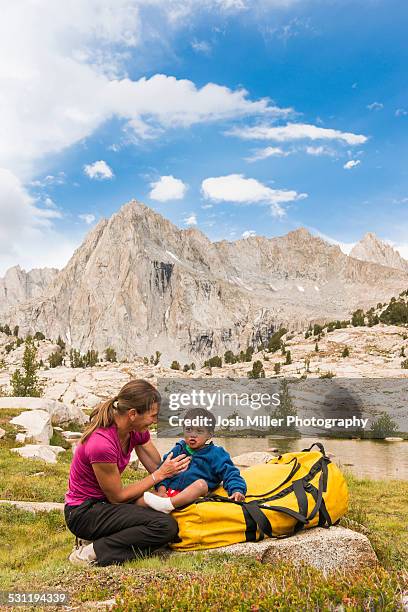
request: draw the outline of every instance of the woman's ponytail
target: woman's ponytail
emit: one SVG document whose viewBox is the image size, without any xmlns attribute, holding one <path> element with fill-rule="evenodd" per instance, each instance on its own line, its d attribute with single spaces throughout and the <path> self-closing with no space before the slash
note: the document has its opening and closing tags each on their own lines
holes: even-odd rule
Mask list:
<svg viewBox="0 0 408 612">
<path fill-rule="evenodd" d="M 114 402 L 118 400 L 116 397 L 107 400 L 101 403 L 94 408 L 90 416 L 90 422 L 85 428 L 80 440 L 81 443 L 85 442 L 88 437 L 98 428 L 108 428 L 114 423 Z"/>
<path fill-rule="evenodd" d="M 85 442 L 94 431 L 99 428 L 109 428 L 114 422 L 114 413 L 123 414 L 133 407 L 140 415 L 149 410 L 155 402 L 160 405 L 161 399 L 160 395 L 156 388 L 148 382 L 143 380 L 133 380 L 124 385 L 120 391 L 119 394 L 97 405 L 93 410 L 90 416 L 90 422 L 85 428 L 80 440 L 81 443 Z"/>
</svg>

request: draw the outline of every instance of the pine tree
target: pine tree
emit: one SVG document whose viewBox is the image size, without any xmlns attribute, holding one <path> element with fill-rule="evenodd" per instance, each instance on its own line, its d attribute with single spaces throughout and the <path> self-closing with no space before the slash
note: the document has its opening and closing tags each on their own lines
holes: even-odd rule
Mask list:
<svg viewBox="0 0 408 612">
<path fill-rule="evenodd" d="M 59 335 L 57 340 L 56 343 L 60 348 L 63 352 L 65 350 L 66 346 L 65 342 L 62 339 L 60 335 Z"/>
<path fill-rule="evenodd" d="M 280 402 L 279 405 L 274 412 L 273 417 L 277 419 L 283 419 L 281 430 L 292 433 L 299 433 L 294 423 L 287 425 L 287 416 L 297 416 L 297 410 L 293 405 L 291 397 L 289 392 L 289 388 L 287 380 L 281 379 L 279 395 Z"/>
<path fill-rule="evenodd" d="M 290 365 L 292 363 L 291 352 L 288 350 L 286 353 L 286 358 L 285 363 L 286 365 Z"/>
<path fill-rule="evenodd" d="M 50 366 L 50 368 L 54 368 L 62 365 L 63 360 L 63 356 L 62 351 L 58 350 L 50 354 L 48 359 Z"/>
<path fill-rule="evenodd" d="M 14 372 L 11 378 L 12 395 L 18 397 L 39 397 L 42 395 L 43 389 L 39 381 L 37 373 L 41 365 L 36 361 L 37 353 L 36 348 L 32 340 L 26 342 L 22 364 L 23 372 L 18 369 Z"/>
</svg>

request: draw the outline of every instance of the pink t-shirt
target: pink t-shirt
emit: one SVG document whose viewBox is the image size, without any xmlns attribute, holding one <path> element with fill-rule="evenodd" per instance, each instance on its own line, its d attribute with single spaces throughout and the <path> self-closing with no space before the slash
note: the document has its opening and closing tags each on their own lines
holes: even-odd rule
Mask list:
<svg viewBox="0 0 408 612">
<path fill-rule="evenodd" d="M 131 452 L 135 446 L 147 443 L 151 437 L 148 430 L 141 432 L 131 432 L 128 451 L 125 455 L 119 440 L 116 424 L 106 428 L 97 428 L 83 444 L 79 444 L 75 451 L 71 465 L 69 479 L 68 490 L 65 496 L 65 502 L 70 505 L 79 505 L 87 499 L 107 499 L 99 485 L 92 467 L 92 463 L 116 463 L 121 474 L 129 463 Z"/>
</svg>

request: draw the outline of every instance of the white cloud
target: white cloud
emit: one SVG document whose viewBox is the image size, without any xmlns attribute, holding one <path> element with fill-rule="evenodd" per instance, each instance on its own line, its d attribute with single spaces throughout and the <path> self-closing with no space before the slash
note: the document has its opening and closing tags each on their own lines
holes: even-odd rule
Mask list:
<svg viewBox="0 0 408 612">
<path fill-rule="evenodd" d="M 252 156 L 245 158 L 245 160 L 249 162 L 253 162 L 271 157 L 272 156 L 286 156 L 290 155 L 290 152 L 284 150 L 279 147 L 268 147 L 256 150 Z"/>
<path fill-rule="evenodd" d="M 149 198 L 153 200 L 164 202 L 171 200 L 178 200 L 183 199 L 188 187 L 181 179 L 178 179 L 171 175 L 165 175 L 160 177 L 160 179 L 149 184 L 152 188 L 149 194 Z"/>
<path fill-rule="evenodd" d="M 382 110 L 384 107 L 383 103 L 375 102 L 372 103 L 367 105 L 367 109 L 376 111 L 378 110 Z"/>
<path fill-rule="evenodd" d="M 343 166 L 344 169 L 349 170 L 359 165 L 362 162 L 359 160 L 348 160 Z"/>
<path fill-rule="evenodd" d="M 247 239 L 247 238 L 256 236 L 256 231 L 252 230 L 247 230 L 242 233 L 242 237 L 243 239 Z"/>
<path fill-rule="evenodd" d="M 308 194 L 300 193 L 300 194 L 293 190 L 280 190 L 272 189 L 255 179 L 251 178 L 246 178 L 241 174 L 233 174 L 225 176 L 215 177 L 208 178 L 202 181 L 202 192 L 205 198 L 218 202 L 233 202 L 239 204 L 271 204 L 271 211 L 274 216 L 283 216 L 285 212 L 281 204 L 305 198 Z"/>
<path fill-rule="evenodd" d="M 208 42 L 203 40 L 202 41 L 192 40 L 191 45 L 192 49 L 198 53 L 201 53 L 205 55 L 209 55 L 211 52 L 211 46 Z"/>
<path fill-rule="evenodd" d="M 95 220 L 96 218 L 94 214 L 84 213 L 86 214 L 79 214 L 78 217 L 88 225 L 92 224 Z"/>
<path fill-rule="evenodd" d="M 200 207 L 205 210 L 205 209 L 209 209 L 213 208 L 213 204 L 204 204 Z"/>
<path fill-rule="evenodd" d="M 62 217 L 61 212 L 52 208 L 40 208 L 22 185 L 18 178 L 8 169 L 0 168 L 0 275 L 3 275 L 8 268 L 18 264 L 27 270 L 37 267 L 63 267 L 79 243 L 65 237 L 54 228 L 53 220 Z"/>
<path fill-rule="evenodd" d="M 338 140 L 343 141 L 351 145 L 362 144 L 367 141 L 367 136 L 346 132 L 342 132 L 338 130 L 319 127 L 310 124 L 290 123 L 284 126 L 271 127 L 267 125 L 263 125 L 251 127 L 234 128 L 226 133 L 229 135 L 236 136 L 243 139 L 252 140 L 272 140 L 280 142 L 285 142 L 304 139 L 317 140 Z"/>
<path fill-rule="evenodd" d="M 103 180 L 108 180 L 113 178 L 114 176 L 112 169 L 109 166 L 104 160 L 100 160 L 90 164 L 84 165 L 84 172 L 88 177 L 92 179 Z"/>
<path fill-rule="evenodd" d="M 396 108 L 395 115 L 397 117 L 404 116 L 408 115 L 408 111 L 407 110 L 402 108 L 398 108 L 397 110 Z"/>
<path fill-rule="evenodd" d="M 87 138 L 106 121 L 115 117 L 127 125 L 127 138 L 155 137 L 164 129 L 251 115 L 287 116 L 291 109 L 281 109 L 270 104 L 267 99 L 252 101 L 244 89 L 233 90 L 210 82 L 199 88 L 191 81 L 160 74 L 134 80 L 127 77 L 125 68 L 130 56 L 129 50 L 143 43 L 143 37 L 157 38 L 156 22 L 151 19 L 143 29 L 140 13 L 142 5 L 148 19 L 150 10 L 157 10 L 167 20 L 173 21 L 175 10 L 184 4 L 190 19 L 194 14 L 194 2 L 166 2 L 158 0 L 71 0 L 61 9 L 58 3 L 51 0 L 35 2 L 15 3 L 4 3 L 0 25 L 0 82 L 2 94 L 0 121 L 0 164 L 26 180 L 38 173 L 38 161 L 47 155 L 59 152 Z M 207 0 L 203 10 L 239 8 L 240 2 Z M 163 19 L 157 19 L 157 28 L 163 27 Z"/>
<path fill-rule="evenodd" d="M 336 152 L 329 148 L 330 147 L 320 146 L 315 147 L 313 146 L 308 146 L 305 148 L 305 152 L 309 155 L 316 156 L 335 156 Z"/>
<path fill-rule="evenodd" d="M 62 171 L 55 175 L 47 175 L 42 179 L 38 179 L 30 182 L 30 186 L 38 187 L 42 188 L 55 185 L 61 185 L 65 183 L 66 177 L 65 173 Z"/>
<path fill-rule="evenodd" d="M 44 205 L 48 208 L 57 208 L 57 206 L 54 201 L 50 197 L 46 197 L 44 201 Z"/>
<path fill-rule="evenodd" d="M 185 224 L 188 226 L 196 226 L 197 224 L 197 218 L 195 213 L 191 213 L 189 216 L 184 219 Z"/>
</svg>

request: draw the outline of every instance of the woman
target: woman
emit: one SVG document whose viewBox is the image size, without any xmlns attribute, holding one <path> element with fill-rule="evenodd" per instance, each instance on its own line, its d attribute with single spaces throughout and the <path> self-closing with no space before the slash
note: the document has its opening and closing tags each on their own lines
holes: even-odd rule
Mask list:
<svg viewBox="0 0 408 612">
<path fill-rule="evenodd" d="M 140 554 L 147 554 L 173 540 L 178 530 L 176 521 L 171 517 L 150 509 L 137 506 L 134 502 L 157 482 L 186 470 L 190 459 L 184 455 L 174 458 L 170 457 L 158 468 L 161 458 L 150 438 L 148 427 L 156 422 L 160 406 L 160 394 L 151 384 L 143 380 L 133 380 L 126 384 L 116 396 L 102 403 L 94 409 L 73 458 L 70 471 L 68 492 L 65 497 L 65 519 L 69 530 L 81 540 L 88 540 L 72 552 L 68 560 L 75 564 L 97 564 L 101 566 L 122 563 Z M 133 448 L 148 472 L 149 476 L 124 487 L 121 481 L 121 474 L 127 465 Z"/>
</svg>

